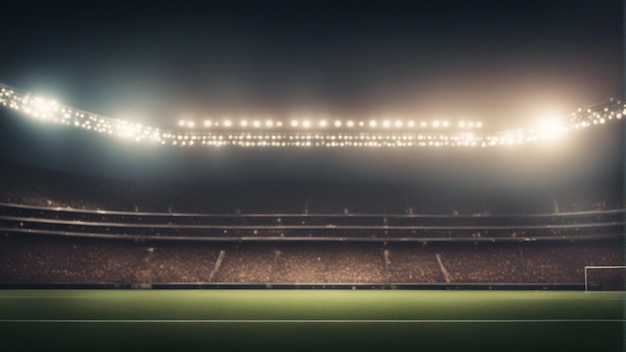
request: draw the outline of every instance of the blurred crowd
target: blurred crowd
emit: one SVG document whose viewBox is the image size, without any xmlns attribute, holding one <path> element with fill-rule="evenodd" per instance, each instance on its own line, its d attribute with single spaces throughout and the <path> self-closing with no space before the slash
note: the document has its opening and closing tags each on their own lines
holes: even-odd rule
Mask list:
<svg viewBox="0 0 626 352">
<path fill-rule="evenodd" d="M 140 242 L 117 240 L 15 235 L 5 234 L 0 240 L 0 282 L 13 282 L 17 281 L 157 283 L 162 282 L 287 283 L 559 283 L 584 283 L 584 265 L 623 265 L 623 246 L 620 240 L 595 241 L 443 243 L 317 242 L 178 242 L 164 241 Z"/>
<path fill-rule="evenodd" d="M 494 214 L 518 214 L 615 209 L 622 207 L 611 192 L 571 194 L 557 202 L 556 197 L 532 198 L 516 203 L 462 202 L 432 199 L 420 199 L 393 189 L 319 189 L 303 187 L 275 189 L 260 187 L 240 189 L 157 182 L 111 180 L 32 169 L 22 166 L 3 164 L 0 176 L 0 202 L 5 203 L 96 210 L 100 209 L 139 212 L 226 214 L 280 213 L 299 214 L 407 214 L 478 215 L 474 217 L 420 217 L 418 223 L 414 218 L 305 216 L 290 217 L 166 217 L 126 214 L 76 213 L 1 207 L 2 225 L 6 230 L 0 233 L 0 282 L 106 282 L 127 283 L 206 282 L 241 283 L 583 283 L 585 265 L 624 265 L 622 239 L 571 240 L 578 234 L 598 234 L 605 228 L 585 227 L 562 230 L 542 229 L 541 236 L 554 236 L 555 241 L 527 241 L 523 237 L 538 235 L 530 230 L 510 230 L 505 228 L 520 217 L 487 217 Z M 415 240 L 406 242 L 294 241 L 220 241 L 190 240 L 156 241 L 149 237 L 164 236 L 264 236 L 287 237 L 356 236 L 362 238 L 403 236 Z M 602 214 L 582 217 L 545 217 L 527 218 L 517 225 L 551 225 L 589 223 L 616 223 L 622 214 Z M 395 232 L 381 229 L 374 233 L 368 229 L 342 233 L 338 226 L 416 226 L 503 226 L 501 230 L 435 230 Z M 256 230 L 256 225 L 305 225 L 320 226 L 315 234 L 308 231 Z M 109 239 L 36 235 L 37 231 L 73 232 L 82 236 L 94 232 L 119 238 Z M 245 230 L 201 229 L 177 228 L 181 225 L 210 225 L 217 221 L 222 225 L 251 227 Z M 153 224 L 171 225 L 173 220 L 175 227 L 167 229 L 157 228 Z M 94 221 L 97 225 L 81 225 L 78 221 Z M 123 222 L 122 228 L 105 224 Z M 453 241 L 454 237 L 465 237 L 465 242 Z M 447 241 L 425 240 L 430 236 Z"/>
</svg>

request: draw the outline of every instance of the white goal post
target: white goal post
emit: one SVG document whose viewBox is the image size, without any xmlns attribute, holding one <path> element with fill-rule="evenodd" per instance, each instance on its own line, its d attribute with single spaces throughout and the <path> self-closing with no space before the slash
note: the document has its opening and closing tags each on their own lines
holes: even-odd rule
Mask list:
<svg viewBox="0 0 626 352">
<path fill-rule="evenodd" d="M 624 291 L 625 287 L 624 286 L 624 280 L 626 277 L 626 266 L 622 265 L 622 266 L 613 265 L 615 266 L 585 266 L 584 269 L 585 288 L 585 292 L 588 292 L 590 288 L 590 279 L 589 281 L 590 272 L 595 271 L 599 271 L 603 270 L 607 272 L 610 271 L 619 271 L 621 276 L 621 291 Z"/>
</svg>

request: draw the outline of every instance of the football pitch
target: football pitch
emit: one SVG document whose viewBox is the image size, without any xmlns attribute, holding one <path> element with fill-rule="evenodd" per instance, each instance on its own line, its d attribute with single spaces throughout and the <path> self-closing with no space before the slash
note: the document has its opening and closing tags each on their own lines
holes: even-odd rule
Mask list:
<svg viewBox="0 0 626 352">
<path fill-rule="evenodd" d="M 354 351 L 624 351 L 624 293 L 598 293 L 542 291 L 461 291 L 351 290 L 0 290 L 0 351 L 121 351 L 185 351 L 192 350 L 215 351 Z"/>
</svg>

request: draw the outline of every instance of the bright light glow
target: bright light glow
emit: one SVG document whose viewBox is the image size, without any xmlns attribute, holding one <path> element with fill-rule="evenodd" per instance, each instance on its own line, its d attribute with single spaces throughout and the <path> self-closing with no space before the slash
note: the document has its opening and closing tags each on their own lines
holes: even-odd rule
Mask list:
<svg viewBox="0 0 626 352">
<path fill-rule="evenodd" d="M 243 128 L 256 127 L 231 134 L 219 130 L 198 132 L 164 131 L 148 126 L 98 115 L 65 106 L 54 101 L 31 96 L 27 93 L 16 93 L 5 85 L 0 84 L 0 105 L 20 112 L 24 115 L 37 119 L 65 125 L 105 134 L 115 135 L 139 142 L 155 142 L 160 144 L 186 146 L 205 145 L 209 146 L 286 147 L 428 147 L 442 147 L 515 145 L 528 143 L 540 140 L 553 140 L 565 134 L 571 129 L 579 129 L 608 124 L 623 117 L 624 107 L 620 101 L 605 102 L 579 110 L 569 115 L 567 121 L 557 115 L 546 115 L 533 130 L 521 129 L 498 132 L 494 134 L 464 131 L 450 131 L 440 130 L 436 133 L 428 132 L 428 127 L 442 127 L 457 126 L 461 128 L 482 128 L 482 122 L 461 121 L 451 122 L 441 120 L 417 122 L 425 129 L 418 133 L 407 130 L 398 132 L 375 130 L 369 133 L 362 133 L 363 130 L 347 131 L 337 131 L 331 130 L 316 134 L 310 134 L 301 130 L 283 130 L 271 133 L 257 129 L 261 127 L 282 127 L 282 121 L 273 121 L 260 116 L 246 120 L 247 116 L 241 116 L 241 120 L 231 121 L 228 116 L 223 116 L 221 121 L 206 119 L 200 122 L 205 127 L 230 127 L 235 123 Z M 405 126 L 412 127 L 418 124 L 413 121 L 403 121 L 398 119 L 342 121 L 330 118 L 321 120 L 291 120 L 291 126 L 306 129 L 314 126 L 327 127 L 332 125 L 338 128 L 343 127 L 400 128 Z M 196 122 L 186 118 L 177 121 L 177 125 L 186 129 L 196 128 Z"/>
<path fill-rule="evenodd" d="M 540 122 L 537 131 L 538 137 L 545 140 L 554 140 L 562 136 L 566 131 L 566 127 L 559 119 L 555 118 L 548 118 Z"/>
</svg>

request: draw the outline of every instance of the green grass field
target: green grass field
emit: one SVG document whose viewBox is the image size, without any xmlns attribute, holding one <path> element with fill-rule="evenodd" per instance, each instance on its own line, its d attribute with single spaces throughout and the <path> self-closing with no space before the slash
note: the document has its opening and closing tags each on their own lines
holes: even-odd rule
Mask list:
<svg viewBox="0 0 626 352">
<path fill-rule="evenodd" d="M 263 351 L 323 351 L 328 350 L 397 351 L 624 351 L 624 293 L 493 291 L 253 290 L 141 290 L 125 291 L 103 290 L 1 290 L 0 295 L 0 351 L 36 350 L 41 351 L 144 350 Z"/>
</svg>

